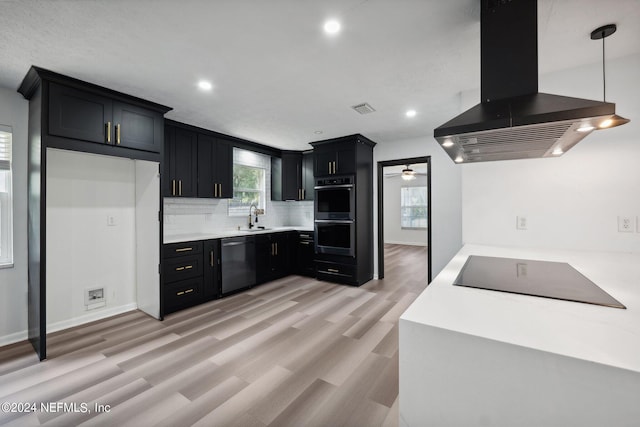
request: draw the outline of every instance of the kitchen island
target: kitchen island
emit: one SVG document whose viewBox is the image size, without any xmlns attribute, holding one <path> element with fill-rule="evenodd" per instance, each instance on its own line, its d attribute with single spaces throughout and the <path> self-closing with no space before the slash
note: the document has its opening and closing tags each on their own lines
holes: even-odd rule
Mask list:
<svg viewBox="0 0 640 427">
<path fill-rule="evenodd" d="M 640 254 L 569 251 L 495 247 L 468 244 L 463 247 L 428 287 L 401 316 L 399 324 L 400 380 L 400 426 L 630 426 L 640 424 Z M 470 255 L 566 262 L 624 305 L 623 309 L 452 285 Z"/>
</svg>

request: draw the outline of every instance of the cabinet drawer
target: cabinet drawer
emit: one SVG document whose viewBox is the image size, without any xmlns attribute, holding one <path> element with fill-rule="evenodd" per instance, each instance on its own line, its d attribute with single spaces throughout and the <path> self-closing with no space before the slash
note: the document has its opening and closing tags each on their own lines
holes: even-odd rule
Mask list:
<svg viewBox="0 0 640 427">
<path fill-rule="evenodd" d="M 202 254 L 203 249 L 203 245 L 201 241 L 191 242 L 183 242 L 171 244 L 163 244 L 163 258 L 167 258 L 183 256 L 189 255 Z"/>
<path fill-rule="evenodd" d="M 192 279 L 184 280 L 163 285 L 163 291 L 164 313 L 166 314 L 174 311 L 192 306 L 202 302 L 202 277 L 198 277 Z"/>
<path fill-rule="evenodd" d="M 194 255 L 184 256 L 165 259 L 163 262 L 163 281 L 167 283 L 203 275 L 203 268 L 202 264 L 203 260 L 201 253 Z"/>
<path fill-rule="evenodd" d="M 324 261 L 316 261 L 317 278 L 321 280 L 325 279 L 331 281 L 338 281 L 348 283 L 357 282 L 357 266 Z"/>
</svg>

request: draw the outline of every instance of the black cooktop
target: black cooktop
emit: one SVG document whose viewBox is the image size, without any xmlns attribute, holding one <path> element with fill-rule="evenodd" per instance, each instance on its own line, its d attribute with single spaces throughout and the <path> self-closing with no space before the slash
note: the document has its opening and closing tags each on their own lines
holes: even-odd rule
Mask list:
<svg viewBox="0 0 640 427">
<path fill-rule="evenodd" d="M 454 285 L 535 296 L 578 302 L 625 309 L 627 308 L 567 263 L 530 260 L 481 256 L 470 256 L 455 281 Z"/>
</svg>

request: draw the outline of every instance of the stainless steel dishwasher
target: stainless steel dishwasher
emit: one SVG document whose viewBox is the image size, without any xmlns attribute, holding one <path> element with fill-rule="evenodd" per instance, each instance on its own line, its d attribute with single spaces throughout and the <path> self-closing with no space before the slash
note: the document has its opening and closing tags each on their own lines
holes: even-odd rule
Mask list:
<svg viewBox="0 0 640 427">
<path fill-rule="evenodd" d="M 242 236 L 240 237 L 225 238 L 221 240 L 222 251 L 221 249 L 222 290 L 222 294 L 228 294 L 235 291 L 252 286 L 256 284 L 255 240 L 255 236 Z"/>
</svg>

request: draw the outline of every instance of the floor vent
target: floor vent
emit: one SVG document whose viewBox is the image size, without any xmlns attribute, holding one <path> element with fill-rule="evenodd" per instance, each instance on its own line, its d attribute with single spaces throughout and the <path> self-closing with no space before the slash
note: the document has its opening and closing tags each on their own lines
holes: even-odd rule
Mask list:
<svg viewBox="0 0 640 427">
<path fill-rule="evenodd" d="M 360 103 L 362 104 L 355 105 L 350 108 L 352 108 L 356 111 L 361 114 L 367 114 L 377 111 L 367 103 Z"/>
</svg>

